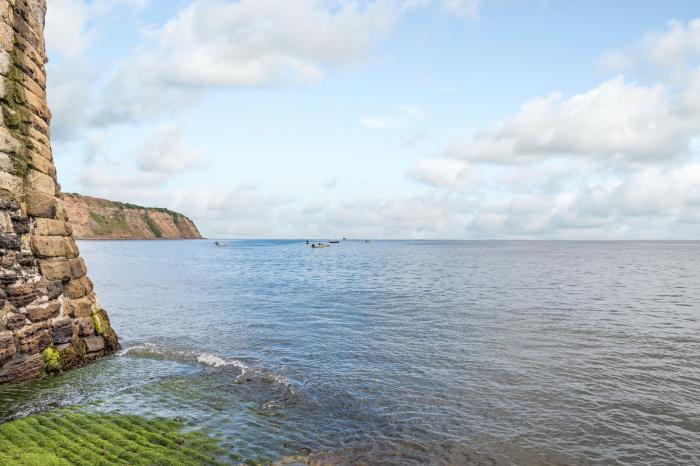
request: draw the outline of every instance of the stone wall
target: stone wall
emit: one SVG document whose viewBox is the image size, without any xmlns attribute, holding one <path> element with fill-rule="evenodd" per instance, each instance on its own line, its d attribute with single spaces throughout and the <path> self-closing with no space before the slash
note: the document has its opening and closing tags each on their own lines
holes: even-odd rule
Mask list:
<svg viewBox="0 0 700 466">
<path fill-rule="evenodd" d="M 43 32 L 46 0 L 0 0 L 0 102 L 2 106 L 0 117 L 0 383 L 30 379 L 42 374 L 76 367 L 117 349 L 117 337 L 111 328 L 105 311 L 100 308 L 68 223 L 52 157 L 49 128 L 50 116 L 45 94 L 45 49 Z"/>
</svg>

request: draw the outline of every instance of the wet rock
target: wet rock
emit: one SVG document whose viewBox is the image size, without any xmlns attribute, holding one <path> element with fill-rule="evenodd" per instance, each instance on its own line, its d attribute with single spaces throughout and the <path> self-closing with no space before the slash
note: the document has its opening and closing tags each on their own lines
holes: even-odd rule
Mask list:
<svg viewBox="0 0 700 466">
<path fill-rule="evenodd" d="M 26 316 L 33 322 L 37 322 L 57 317 L 59 315 L 61 308 L 61 304 L 58 302 L 52 302 L 45 305 L 27 308 L 26 312 Z"/>
<path fill-rule="evenodd" d="M 17 355 L 11 360 L 4 365 L 0 371 L 0 383 L 4 383 L 14 381 L 20 381 L 32 379 L 40 375 L 43 367 L 43 358 L 39 353 L 30 355 L 25 354 Z"/>
<path fill-rule="evenodd" d="M 11 359 L 16 355 L 17 351 L 15 344 L 14 337 L 13 333 L 9 331 L 0 332 L 0 365 Z"/>
<path fill-rule="evenodd" d="M 105 342 L 103 336 L 90 336 L 92 337 L 83 338 L 84 343 L 85 342 L 88 353 L 93 353 L 101 351 L 105 348 Z"/>
<path fill-rule="evenodd" d="M 34 323 L 36 324 L 27 325 L 15 332 L 15 334 L 18 340 L 20 352 L 30 354 L 39 353 L 52 343 L 51 329 L 46 322 Z"/>
<path fill-rule="evenodd" d="M 56 345 L 60 345 L 69 343 L 73 340 L 76 333 L 76 327 L 72 319 L 64 318 L 65 319 L 60 319 L 52 323 L 52 333 L 53 343 Z"/>
</svg>

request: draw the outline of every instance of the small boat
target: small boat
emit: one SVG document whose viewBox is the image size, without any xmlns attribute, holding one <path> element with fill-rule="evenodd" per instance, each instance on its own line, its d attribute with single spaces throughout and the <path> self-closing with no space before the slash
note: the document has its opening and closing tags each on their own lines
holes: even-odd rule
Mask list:
<svg viewBox="0 0 700 466">
<path fill-rule="evenodd" d="M 329 244 L 321 243 L 312 243 L 311 247 L 314 248 L 326 248 L 331 246 Z"/>
<path fill-rule="evenodd" d="M 306 243 L 307 245 L 310 244 L 310 241 L 306 240 Z"/>
<path fill-rule="evenodd" d="M 329 241 L 330 244 L 338 244 L 341 242 L 337 240 L 332 240 L 334 241 Z"/>
<path fill-rule="evenodd" d="M 218 246 L 227 246 L 228 244 L 228 242 L 224 241 L 215 241 L 215 245 Z"/>
</svg>

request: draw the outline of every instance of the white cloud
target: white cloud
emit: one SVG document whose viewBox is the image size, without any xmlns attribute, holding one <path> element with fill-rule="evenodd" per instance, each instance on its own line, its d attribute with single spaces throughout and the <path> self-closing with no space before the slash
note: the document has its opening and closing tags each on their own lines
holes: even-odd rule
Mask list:
<svg viewBox="0 0 700 466">
<path fill-rule="evenodd" d="M 68 58 L 76 58 L 88 47 L 92 39 L 93 32 L 87 30 L 87 25 L 90 12 L 86 3 L 82 0 L 52 0 L 48 2 L 45 33 L 47 46 L 61 55 Z"/>
<path fill-rule="evenodd" d="M 646 86 L 627 82 L 620 76 L 584 93 L 563 100 L 561 93 L 534 99 L 526 103 L 517 114 L 496 127 L 480 131 L 471 139 L 454 145 L 447 151 L 450 156 L 474 161 L 513 164 L 525 163 L 561 156 L 601 158 L 611 162 L 640 162 L 661 161 L 681 155 L 688 150 L 691 140 L 700 130 L 700 114 L 689 110 L 686 104 L 662 85 Z"/>
<path fill-rule="evenodd" d="M 480 181 L 479 173 L 474 167 L 463 161 L 451 159 L 439 158 L 433 159 L 420 159 L 408 174 L 414 179 L 432 186 L 452 190 L 458 190 L 467 187 L 471 184 L 477 185 Z"/>
<path fill-rule="evenodd" d="M 236 2 L 215 1 L 193 2 L 164 25 L 158 36 L 159 44 L 157 50 L 145 54 L 134 65 L 154 74 L 166 85 L 195 86 L 250 86 L 300 84 L 317 81 L 324 73 L 324 66 L 351 64 L 362 60 L 379 38 L 388 32 L 395 18 L 395 10 L 389 2 L 378 1 L 360 5 L 354 2 L 340 3 L 317 0 L 293 0 L 282 2 L 271 0 L 243 0 Z"/>
<path fill-rule="evenodd" d="M 138 151 L 139 155 L 137 161 L 139 168 L 146 172 L 167 174 L 182 173 L 198 166 L 202 153 L 186 146 L 183 140 L 184 128 L 180 125 L 170 125 L 155 129 Z"/>
</svg>

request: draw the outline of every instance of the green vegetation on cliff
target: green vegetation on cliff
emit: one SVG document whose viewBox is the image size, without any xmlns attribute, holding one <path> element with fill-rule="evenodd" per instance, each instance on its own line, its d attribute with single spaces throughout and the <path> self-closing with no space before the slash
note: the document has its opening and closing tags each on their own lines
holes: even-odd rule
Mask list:
<svg viewBox="0 0 700 466">
<path fill-rule="evenodd" d="M 183 432 L 183 422 L 166 419 L 150 419 L 133 415 L 105 414 L 86 413 L 77 409 L 59 409 L 48 413 L 30 416 L 0 425 L 0 464 L 43 466 L 98 465 L 126 464 L 133 465 L 186 465 L 197 464 L 208 465 L 229 464 L 237 459 L 228 454 L 218 446 L 218 441 L 200 432 Z"/>
</svg>

